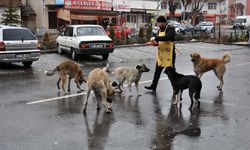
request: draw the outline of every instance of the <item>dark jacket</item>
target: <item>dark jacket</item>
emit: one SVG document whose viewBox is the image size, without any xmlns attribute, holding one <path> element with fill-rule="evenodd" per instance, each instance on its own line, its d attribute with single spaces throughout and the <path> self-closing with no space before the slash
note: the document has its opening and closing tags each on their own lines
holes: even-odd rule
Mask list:
<svg viewBox="0 0 250 150">
<path fill-rule="evenodd" d="M 161 41 L 170 41 L 174 42 L 175 38 L 174 40 L 175 36 L 175 27 L 174 27 L 170 25 L 168 25 L 166 31 L 165 32 L 165 36 L 158 36 L 158 34 L 155 38 L 155 41 L 158 41 L 156 42 Z M 166 29 L 161 30 L 160 28 L 161 32 L 165 30 Z"/>
</svg>

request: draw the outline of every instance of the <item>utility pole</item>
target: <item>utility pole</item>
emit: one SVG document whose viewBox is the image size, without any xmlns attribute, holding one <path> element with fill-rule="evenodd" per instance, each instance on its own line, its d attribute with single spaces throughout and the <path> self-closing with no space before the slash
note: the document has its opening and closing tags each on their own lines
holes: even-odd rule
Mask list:
<svg viewBox="0 0 250 150">
<path fill-rule="evenodd" d="M 157 8 L 156 6 L 157 12 L 157 18 L 159 15 L 159 7 L 161 6 L 162 0 L 159 0 L 158 3 Z"/>
</svg>

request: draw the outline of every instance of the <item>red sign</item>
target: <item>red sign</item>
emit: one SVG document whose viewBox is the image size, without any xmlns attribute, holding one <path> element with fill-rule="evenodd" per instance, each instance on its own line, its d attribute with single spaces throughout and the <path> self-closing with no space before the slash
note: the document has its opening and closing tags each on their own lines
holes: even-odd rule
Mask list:
<svg viewBox="0 0 250 150">
<path fill-rule="evenodd" d="M 106 10 L 111 11 L 112 3 L 111 5 L 111 0 L 64 0 L 64 8 L 67 9 L 77 9 L 94 10 Z"/>
</svg>

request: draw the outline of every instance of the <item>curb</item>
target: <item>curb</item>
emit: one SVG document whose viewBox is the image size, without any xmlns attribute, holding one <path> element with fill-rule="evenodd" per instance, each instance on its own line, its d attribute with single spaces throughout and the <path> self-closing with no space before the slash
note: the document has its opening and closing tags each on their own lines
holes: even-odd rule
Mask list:
<svg viewBox="0 0 250 150">
<path fill-rule="evenodd" d="M 119 49 L 120 48 L 135 47 L 146 46 L 150 46 L 146 44 L 132 44 L 130 45 L 118 45 L 113 48 L 115 48 Z M 232 45 L 245 46 L 250 47 L 250 44 L 245 43 L 247 44 L 232 43 L 220 43 L 221 44 L 228 45 Z M 56 53 L 57 51 L 57 49 L 52 49 L 48 50 L 41 50 L 42 55 L 43 54 L 50 53 Z M 196 40 L 198 41 L 177 41 L 174 43 L 193 43 L 200 42 L 202 41 Z M 202 42 L 204 43 L 210 43 L 217 44 L 219 43 L 208 42 Z"/>
</svg>

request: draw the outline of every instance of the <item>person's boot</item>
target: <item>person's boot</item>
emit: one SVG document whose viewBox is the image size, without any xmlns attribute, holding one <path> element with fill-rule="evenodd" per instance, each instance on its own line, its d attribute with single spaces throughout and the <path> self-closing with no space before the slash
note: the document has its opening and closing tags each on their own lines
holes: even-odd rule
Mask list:
<svg viewBox="0 0 250 150">
<path fill-rule="evenodd" d="M 144 86 L 145 89 L 149 90 L 156 91 L 156 86 L 153 86 L 152 84 L 149 86 Z"/>
</svg>

